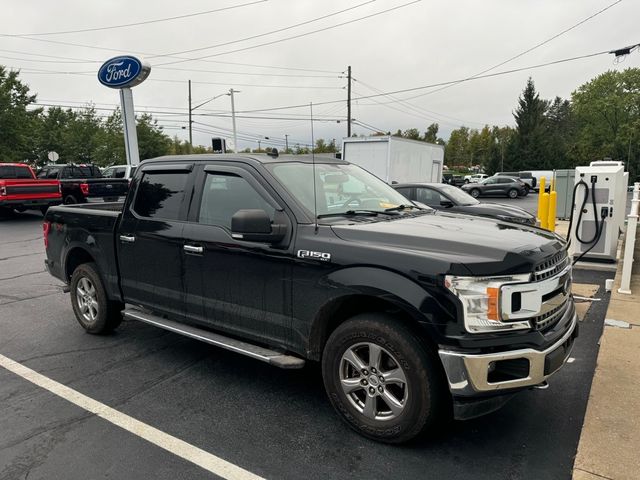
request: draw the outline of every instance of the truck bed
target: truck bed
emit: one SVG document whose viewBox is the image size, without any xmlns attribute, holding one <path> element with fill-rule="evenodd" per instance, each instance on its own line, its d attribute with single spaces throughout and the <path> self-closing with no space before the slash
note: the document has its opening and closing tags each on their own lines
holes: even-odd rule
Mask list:
<svg viewBox="0 0 640 480">
<path fill-rule="evenodd" d="M 64 281 L 68 281 L 71 272 L 67 260 L 70 253 L 75 249 L 83 250 L 94 258 L 99 270 L 103 276 L 107 288 L 110 294 L 116 297 L 120 297 L 119 288 L 115 232 L 123 208 L 124 202 L 115 202 L 111 203 L 91 203 L 71 205 L 61 205 L 50 208 L 45 216 L 45 224 L 48 223 L 47 239 L 49 256 L 46 265 L 51 274 Z"/>
</svg>

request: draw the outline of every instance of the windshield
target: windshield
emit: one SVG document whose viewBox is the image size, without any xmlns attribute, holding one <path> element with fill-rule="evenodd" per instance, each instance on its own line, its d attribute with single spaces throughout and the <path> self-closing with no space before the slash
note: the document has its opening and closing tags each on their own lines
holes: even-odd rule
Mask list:
<svg viewBox="0 0 640 480">
<path fill-rule="evenodd" d="M 450 197 L 453 201 L 459 205 L 466 206 L 479 204 L 480 202 L 468 194 L 458 188 L 454 186 L 448 185 L 439 186 L 439 187 L 443 193 Z"/>
<path fill-rule="evenodd" d="M 412 202 L 381 180 L 356 165 L 348 164 L 333 164 L 319 163 L 315 164 L 317 203 L 315 210 L 314 205 L 313 163 L 300 163 L 288 162 L 265 165 L 281 183 L 312 216 L 314 211 L 319 215 L 340 214 L 355 210 L 369 210 L 377 212 L 383 212 L 387 209 L 404 205 L 412 206 Z"/>
</svg>

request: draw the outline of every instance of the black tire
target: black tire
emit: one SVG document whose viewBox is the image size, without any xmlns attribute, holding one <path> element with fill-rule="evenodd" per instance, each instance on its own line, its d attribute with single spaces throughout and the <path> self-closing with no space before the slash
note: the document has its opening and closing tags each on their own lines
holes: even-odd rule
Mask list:
<svg viewBox="0 0 640 480">
<path fill-rule="evenodd" d="M 517 198 L 519 194 L 517 189 L 511 189 L 507 192 L 507 196 L 512 199 L 513 199 Z"/>
<path fill-rule="evenodd" d="M 74 271 L 71 277 L 70 290 L 72 307 L 77 320 L 88 333 L 97 334 L 103 334 L 110 333 L 118 327 L 122 320 L 121 310 L 125 307 L 121 303 L 108 300 L 102 280 L 98 272 L 95 263 L 85 263 L 78 266 Z M 95 306 L 88 306 L 88 296 L 91 296 L 92 289 L 94 293 L 91 299 L 95 302 Z M 87 295 L 82 295 L 81 291 L 87 292 Z M 83 310 L 83 306 L 87 306 L 87 310 Z M 87 288 L 89 284 L 92 288 Z"/>
<path fill-rule="evenodd" d="M 478 198 L 480 195 L 480 190 L 476 188 L 469 190 L 469 194 L 474 198 Z"/>
<path fill-rule="evenodd" d="M 322 370 L 325 389 L 334 408 L 348 425 L 363 436 L 386 443 L 403 443 L 436 426 L 444 414 L 448 390 L 438 363 L 409 328 L 388 315 L 378 313 L 359 314 L 339 326 L 332 334 L 328 340 L 323 353 Z M 351 361 L 346 360 L 344 356 L 354 352 L 361 361 L 361 370 L 356 369 Z M 380 362 L 371 361 L 370 345 L 375 348 L 380 347 Z M 341 378 L 354 383 L 355 389 L 349 394 L 343 389 Z M 395 413 L 387 400 L 391 397 L 397 400 Z M 392 376 L 404 378 L 405 383 L 398 382 L 398 378 L 391 382 Z M 389 373 L 400 368 L 402 375 Z M 369 363 L 378 363 L 378 371 Z M 367 415 L 367 405 L 373 405 Z M 387 383 L 383 380 L 385 375 L 389 375 Z"/>
<path fill-rule="evenodd" d="M 68 205 L 77 204 L 78 202 L 76 198 L 72 195 L 67 195 L 64 199 L 64 205 Z"/>
<path fill-rule="evenodd" d="M 524 193 L 523 192 L 522 196 L 525 197 L 530 193 L 530 188 L 529 186 L 525 186 Z"/>
</svg>

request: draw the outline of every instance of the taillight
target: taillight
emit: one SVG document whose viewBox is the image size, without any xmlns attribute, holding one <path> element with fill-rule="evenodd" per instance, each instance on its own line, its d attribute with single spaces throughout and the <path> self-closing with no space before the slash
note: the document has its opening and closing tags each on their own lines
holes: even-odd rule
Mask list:
<svg viewBox="0 0 640 480">
<path fill-rule="evenodd" d="M 86 183 L 81 183 L 80 186 L 81 191 L 84 196 L 88 196 L 89 194 L 89 185 Z"/>
<path fill-rule="evenodd" d="M 45 220 L 43 223 L 43 234 L 45 249 L 48 248 L 48 236 L 51 229 L 51 222 Z"/>
</svg>

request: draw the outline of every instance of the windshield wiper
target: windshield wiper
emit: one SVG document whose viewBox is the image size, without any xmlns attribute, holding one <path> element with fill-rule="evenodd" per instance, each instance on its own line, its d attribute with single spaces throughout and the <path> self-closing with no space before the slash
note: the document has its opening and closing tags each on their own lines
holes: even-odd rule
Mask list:
<svg viewBox="0 0 640 480">
<path fill-rule="evenodd" d="M 356 216 L 360 215 L 365 216 L 376 216 L 380 214 L 386 215 L 390 215 L 394 214 L 386 210 L 382 211 L 361 209 L 349 210 L 344 212 L 340 212 L 321 214 L 317 216 L 318 219 L 323 218 L 341 216 Z"/>
<path fill-rule="evenodd" d="M 414 205 L 404 205 L 402 204 L 395 207 L 388 208 L 383 211 L 386 212 L 390 212 L 399 211 L 407 209 L 421 209 Z"/>
</svg>

